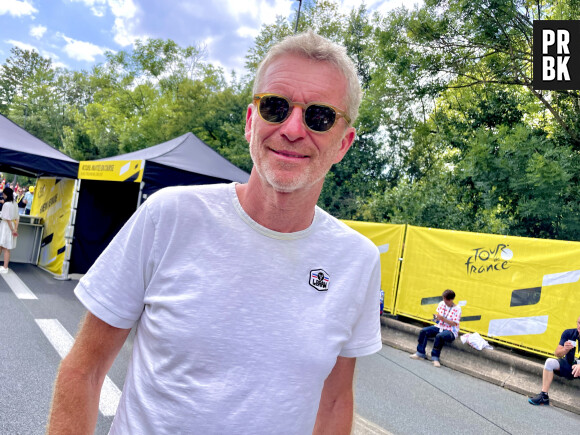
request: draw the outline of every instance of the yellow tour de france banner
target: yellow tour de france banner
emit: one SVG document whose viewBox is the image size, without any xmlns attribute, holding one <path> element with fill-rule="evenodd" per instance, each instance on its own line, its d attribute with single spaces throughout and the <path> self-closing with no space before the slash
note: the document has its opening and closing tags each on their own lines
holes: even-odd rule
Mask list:
<svg viewBox="0 0 580 435">
<path fill-rule="evenodd" d="M 79 164 L 78 178 L 82 179 L 108 181 L 129 182 L 142 182 L 145 160 L 137 160 L 125 161 L 81 161 Z"/>
<path fill-rule="evenodd" d="M 75 180 L 58 178 L 40 178 L 37 183 L 35 190 L 34 197 L 31 209 L 31 215 L 43 217 L 44 234 L 41 245 L 39 261 L 38 265 L 51 272 L 57 275 L 61 275 L 65 256 L 66 245 L 65 240 L 65 234 L 69 221 L 71 210 L 71 205 L 73 197 Z"/>
<path fill-rule="evenodd" d="M 384 292 L 384 311 L 393 312 L 394 308 L 400 260 L 405 230 L 405 225 L 362 222 L 345 220 L 343 222 L 368 238 L 378 247 L 380 253 L 381 267 L 381 287 Z"/>
<path fill-rule="evenodd" d="M 395 313 L 422 320 L 431 321 L 444 289 L 452 289 L 456 294 L 455 303 L 463 307 L 460 330 L 479 333 L 492 341 L 496 341 L 544 355 L 553 355 L 564 329 L 575 328 L 580 312 L 580 242 L 573 242 L 514 237 L 423 228 L 408 225 Z"/>
</svg>

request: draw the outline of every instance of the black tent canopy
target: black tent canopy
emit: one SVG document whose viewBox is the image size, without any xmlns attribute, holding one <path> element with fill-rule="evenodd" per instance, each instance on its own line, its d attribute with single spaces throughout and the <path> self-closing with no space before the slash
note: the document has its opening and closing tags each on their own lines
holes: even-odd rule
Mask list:
<svg viewBox="0 0 580 435">
<path fill-rule="evenodd" d="M 73 246 L 70 265 L 70 271 L 74 273 L 85 273 L 144 199 L 149 195 L 164 187 L 180 185 L 194 185 L 237 182 L 246 182 L 250 175 L 234 165 L 211 148 L 190 132 L 172 140 L 138 151 L 85 163 L 103 162 L 143 161 L 142 183 L 129 181 L 123 182 L 99 179 L 84 179 L 80 171 L 81 184 L 77 208 Z"/>
<path fill-rule="evenodd" d="M 143 177 L 144 186 L 142 193 L 146 196 L 164 187 L 178 185 L 225 183 L 233 181 L 245 183 L 249 179 L 249 174 L 232 164 L 197 137 L 190 132 L 168 141 L 148 148 L 125 154 L 98 160 L 105 161 L 141 160 L 145 162 Z"/>
<path fill-rule="evenodd" d="M 78 162 L 57 150 L 31 134 L 4 116 L 0 114 L 0 171 L 31 177 L 51 176 L 73 178 L 77 178 L 78 168 Z"/>
</svg>

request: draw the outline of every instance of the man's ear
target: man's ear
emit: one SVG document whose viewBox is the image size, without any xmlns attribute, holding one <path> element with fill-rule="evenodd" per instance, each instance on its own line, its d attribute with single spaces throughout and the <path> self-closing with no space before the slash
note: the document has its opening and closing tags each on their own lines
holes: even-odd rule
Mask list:
<svg viewBox="0 0 580 435">
<path fill-rule="evenodd" d="M 334 162 L 335 164 L 340 162 L 346 154 L 350 148 L 356 137 L 356 129 L 353 127 L 348 127 L 345 132 L 343 137 L 341 140 L 341 144 L 335 159 Z"/>
<path fill-rule="evenodd" d="M 251 102 L 248 106 L 246 116 L 245 132 L 245 136 L 247 141 L 250 142 L 251 137 L 252 121 L 254 106 Z"/>
</svg>

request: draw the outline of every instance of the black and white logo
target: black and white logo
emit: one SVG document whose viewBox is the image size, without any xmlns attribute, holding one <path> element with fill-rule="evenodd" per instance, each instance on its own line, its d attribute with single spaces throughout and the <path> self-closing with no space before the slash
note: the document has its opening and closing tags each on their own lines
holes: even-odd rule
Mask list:
<svg viewBox="0 0 580 435">
<path fill-rule="evenodd" d="M 535 20 L 533 24 L 533 88 L 537 90 L 580 90 L 580 21 L 568 20 Z"/>
<path fill-rule="evenodd" d="M 329 284 L 329 276 L 324 270 L 320 269 L 310 270 L 310 275 L 309 284 L 317 290 L 320 291 L 327 291 Z"/>
</svg>

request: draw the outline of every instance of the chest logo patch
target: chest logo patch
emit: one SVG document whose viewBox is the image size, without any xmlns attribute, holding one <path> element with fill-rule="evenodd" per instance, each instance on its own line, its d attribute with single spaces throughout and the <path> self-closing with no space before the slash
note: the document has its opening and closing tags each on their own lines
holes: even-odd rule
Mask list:
<svg viewBox="0 0 580 435">
<path fill-rule="evenodd" d="M 329 276 L 324 270 L 320 269 L 316 269 L 310 271 L 309 285 L 316 289 L 318 291 L 327 291 L 329 284 Z"/>
</svg>

